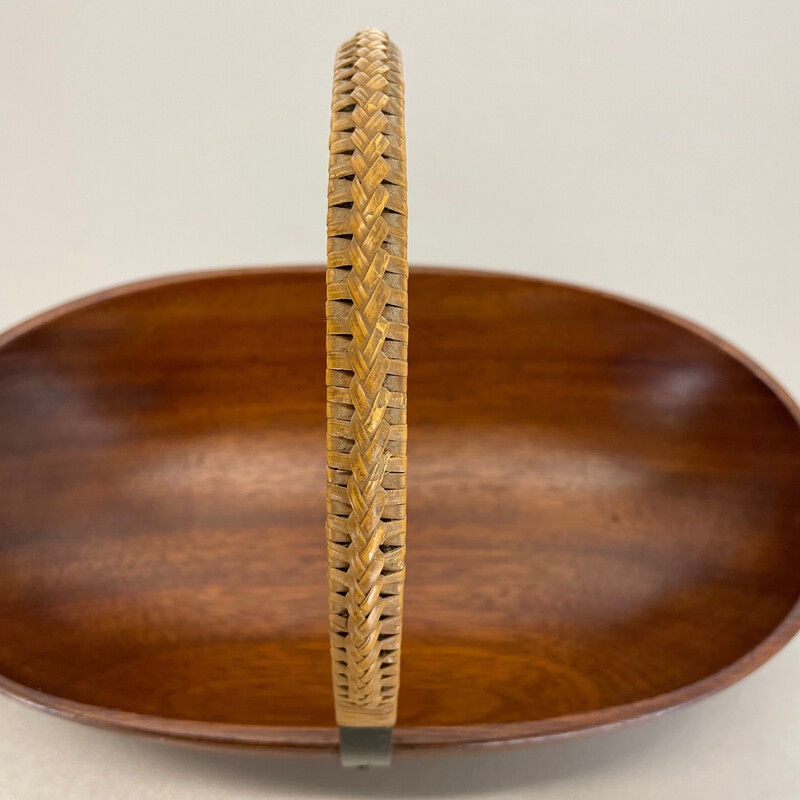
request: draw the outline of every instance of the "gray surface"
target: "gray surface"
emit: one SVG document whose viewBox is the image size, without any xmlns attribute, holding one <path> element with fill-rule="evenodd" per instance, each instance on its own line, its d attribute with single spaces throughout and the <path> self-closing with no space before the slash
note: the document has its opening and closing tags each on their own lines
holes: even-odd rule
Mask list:
<svg viewBox="0 0 800 800">
<path fill-rule="evenodd" d="M 134 278 L 207 266 L 323 261 L 329 85 L 335 46 L 366 23 L 385 27 L 402 47 L 407 63 L 411 261 L 521 271 L 596 286 L 655 303 L 701 322 L 739 345 L 800 396 L 800 147 L 800 4 L 793 2 L 404 2 L 395 5 L 358 2 L 95 2 L 2 2 L 0 8 L 0 327 L 83 292 Z M 335 762 L 288 761 L 192 751 L 91 730 L 0 700 L 0 798 L 121 800 L 333 797 L 524 798 L 793 800 L 800 795 L 800 642 L 795 642 L 754 676 L 716 697 L 633 729 L 526 751 L 397 762 L 388 772 L 342 772 Z"/>
</svg>

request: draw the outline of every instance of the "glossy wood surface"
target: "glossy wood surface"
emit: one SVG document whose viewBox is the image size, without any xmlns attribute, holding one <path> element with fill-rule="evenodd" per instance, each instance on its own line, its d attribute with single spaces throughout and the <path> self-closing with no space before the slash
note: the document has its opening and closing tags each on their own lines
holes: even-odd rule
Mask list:
<svg viewBox="0 0 800 800">
<path fill-rule="evenodd" d="M 401 750 L 529 741 L 617 724 L 693 700 L 739 679 L 783 645 L 800 624 L 800 431 L 792 401 L 727 345 L 658 313 L 593 292 L 507 276 L 416 269 L 410 281 L 408 567 L 397 747 Z M 0 690 L 81 721 L 200 742 L 331 751 L 336 745 L 328 647 L 325 536 L 325 286 L 322 268 L 189 275 L 118 290 L 46 315 L 0 340 Z"/>
</svg>

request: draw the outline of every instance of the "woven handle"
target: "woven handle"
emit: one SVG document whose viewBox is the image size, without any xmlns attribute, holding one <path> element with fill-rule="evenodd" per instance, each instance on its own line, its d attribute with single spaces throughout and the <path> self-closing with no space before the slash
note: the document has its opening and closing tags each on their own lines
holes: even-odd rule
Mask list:
<svg viewBox="0 0 800 800">
<path fill-rule="evenodd" d="M 343 45 L 336 54 L 331 123 L 328 202 L 327 319 L 327 446 L 328 450 L 327 519 L 331 645 L 337 723 L 344 728 L 389 728 L 396 723 L 406 527 L 406 394 L 408 322 L 407 318 L 406 189 L 403 82 L 400 52 L 384 32 L 367 28 Z"/>
</svg>

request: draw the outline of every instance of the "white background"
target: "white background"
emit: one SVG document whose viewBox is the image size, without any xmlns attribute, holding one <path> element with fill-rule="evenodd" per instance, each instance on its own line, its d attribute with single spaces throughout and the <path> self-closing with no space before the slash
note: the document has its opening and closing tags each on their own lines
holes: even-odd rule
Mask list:
<svg viewBox="0 0 800 800">
<path fill-rule="evenodd" d="M 586 2 L 420 2 L 123 0 L 1 0 L 0 13 L 0 327 L 79 294 L 131 279 L 204 267 L 324 261 L 328 119 L 333 55 L 339 43 L 367 24 L 385 28 L 404 51 L 406 79 L 411 262 L 518 271 L 590 285 L 648 301 L 699 321 L 745 349 L 798 396 L 800 375 L 800 4 L 795 1 Z M 388 773 L 341 773 L 335 764 L 195 752 L 87 729 L 0 700 L 0 798 L 173 799 L 280 797 L 553 798 L 795 800 L 800 792 L 800 643 L 796 640 L 758 673 L 721 695 L 637 728 L 521 752 L 400 762 Z"/>
</svg>

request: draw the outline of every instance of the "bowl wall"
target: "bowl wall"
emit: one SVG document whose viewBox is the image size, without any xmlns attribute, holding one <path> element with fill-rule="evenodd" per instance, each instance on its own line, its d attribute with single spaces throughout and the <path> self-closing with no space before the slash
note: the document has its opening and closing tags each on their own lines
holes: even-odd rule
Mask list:
<svg viewBox="0 0 800 800">
<path fill-rule="evenodd" d="M 729 347 L 662 314 L 600 294 L 541 281 L 454 271 L 413 271 L 410 284 L 408 559 L 398 744 L 410 747 L 533 739 L 611 724 L 688 701 L 734 681 L 773 653 L 797 629 L 800 591 L 800 430 L 788 397 Z M 0 347 L 0 671 L 5 691 L 61 713 L 107 725 L 227 743 L 314 747 L 335 745 L 327 627 L 325 528 L 325 281 L 320 270 L 287 269 L 188 276 L 115 291 L 45 316 L 5 336 Z"/>
</svg>

